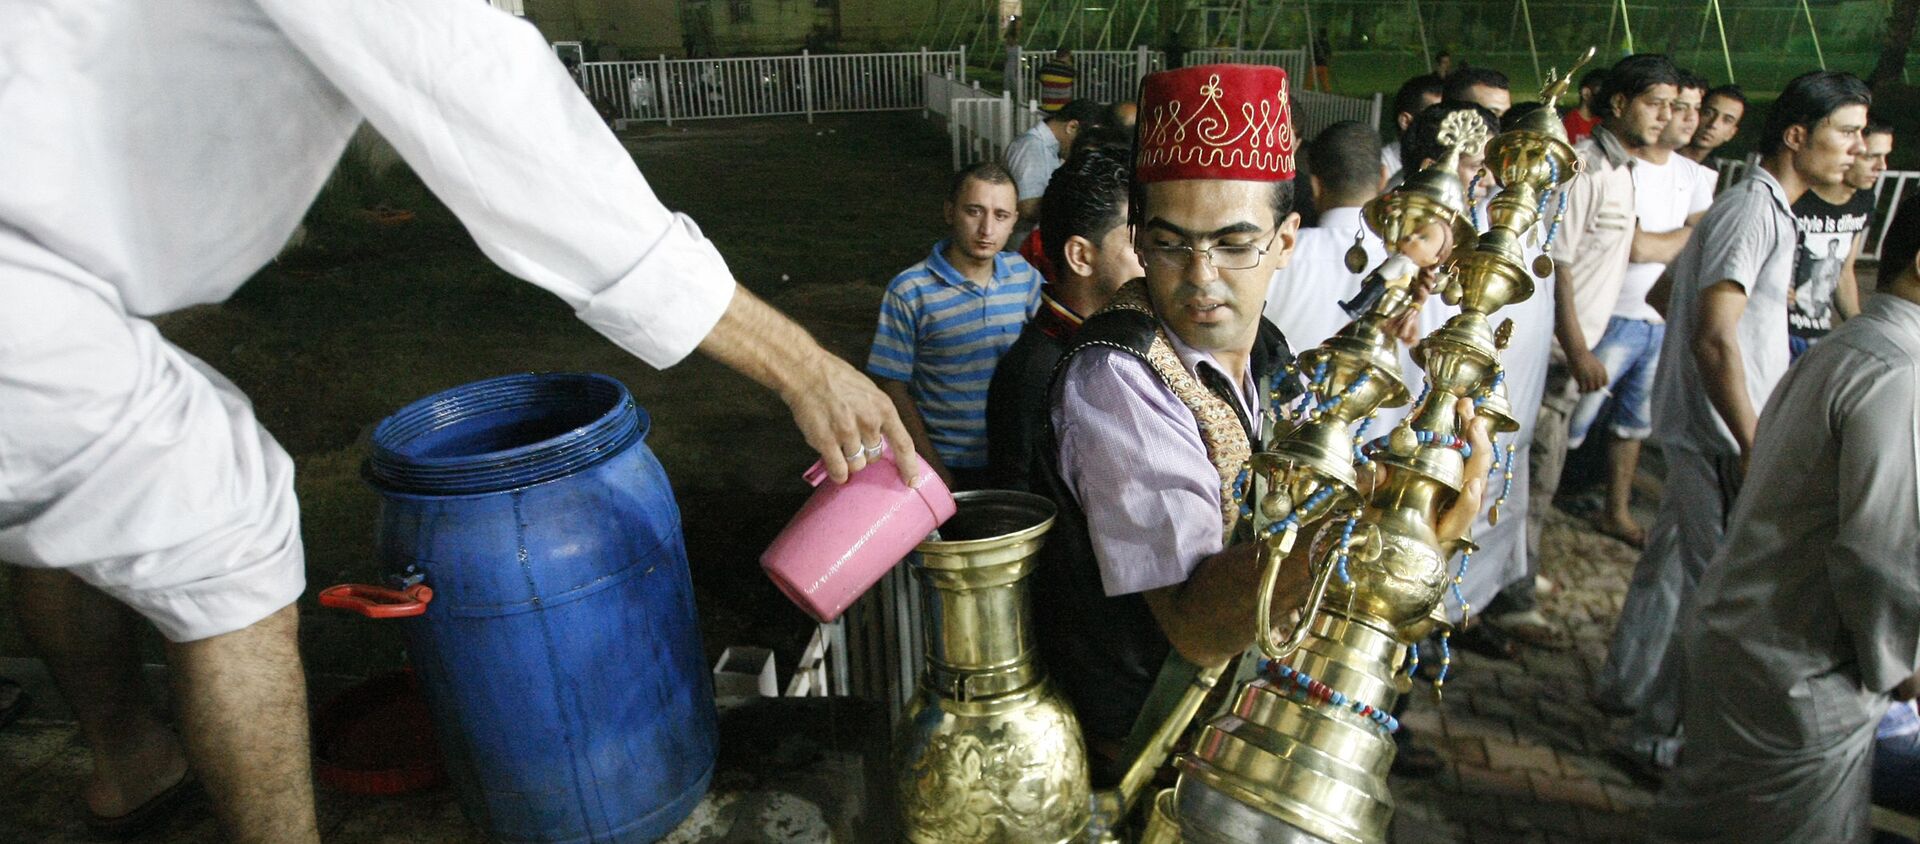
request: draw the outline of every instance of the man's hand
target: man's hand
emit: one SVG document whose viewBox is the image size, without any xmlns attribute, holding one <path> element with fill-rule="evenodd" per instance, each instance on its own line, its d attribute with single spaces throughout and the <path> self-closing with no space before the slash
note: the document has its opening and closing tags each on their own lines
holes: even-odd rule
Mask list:
<svg viewBox="0 0 1920 844">
<path fill-rule="evenodd" d="M 762 385 L 774 389 L 787 404 L 808 445 L 817 451 L 834 482 L 844 482 L 851 472 L 863 468 L 884 441 L 893 444 L 894 459 L 902 479 L 912 486 L 920 475 L 920 465 L 911 440 L 892 403 L 871 380 L 817 344 L 806 331 L 742 287 L 737 289 L 724 314 L 698 348 L 704 353 Z"/>
<path fill-rule="evenodd" d="M 1604 364 L 1589 349 L 1568 352 L 1569 366 L 1581 393 L 1589 393 L 1606 388 L 1610 379 Z"/>
<path fill-rule="evenodd" d="M 1435 526 L 1435 532 L 1444 547 L 1452 542 L 1468 538 L 1481 507 L 1493 457 L 1494 446 L 1488 431 L 1488 419 L 1476 416 L 1471 399 L 1461 398 L 1456 408 L 1464 422 L 1467 441 L 1471 449 L 1471 455 L 1465 463 L 1463 487 L 1451 506 L 1441 514 Z"/>
<path fill-rule="evenodd" d="M 844 361 L 820 350 L 802 377 L 780 392 L 782 400 L 788 405 L 808 445 L 817 451 L 834 482 L 841 482 L 867 465 L 883 442 L 892 445 L 892 454 L 903 480 L 914 486 L 921 469 L 913 441 L 897 412 L 893 401 L 871 380 Z"/>
</svg>

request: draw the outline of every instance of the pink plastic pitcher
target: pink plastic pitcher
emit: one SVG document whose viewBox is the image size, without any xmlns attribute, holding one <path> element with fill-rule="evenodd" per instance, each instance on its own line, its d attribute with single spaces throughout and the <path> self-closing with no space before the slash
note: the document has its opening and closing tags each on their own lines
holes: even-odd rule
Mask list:
<svg viewBox="0 0 1920 844">
<path fill-rule="evenodd" d="M 789 598 L 821 623 L 834 620 L 957 510 L 954 498 L 936 473 L 923 462 L 917 490 L 902 483 L 890 448 L 842 484 L 830 483 L 823 464 L 816 462 L 803 476 L 817 490 L 761 557 L 763 568 Z"/>
</svg>

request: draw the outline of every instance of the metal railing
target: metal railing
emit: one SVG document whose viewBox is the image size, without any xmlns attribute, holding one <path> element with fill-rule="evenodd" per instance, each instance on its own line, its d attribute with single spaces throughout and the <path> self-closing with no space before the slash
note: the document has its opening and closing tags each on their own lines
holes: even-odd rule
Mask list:
<svg viewBox="0 0 1920 844">
<path fill-rule="evenodd" d="M 964 50 L 934 52 L 923 49 L 917 52 L 817 55 L 804 51 L 798 56 L 668 60 L 664 56 L 650 61 L 588 62 L 579 65 L 579 81 L 587 96 L 622 121 L 666 121 L 707 118 L 805 115 L 810 119 L 817 113 L 907 110 L 925 107 L 924 76 L 952 72 L 964 78 Z"/>
<path fill-rule="evenodd" d="M 948 117 L 953 166 L 956 171 L 968 165 L 982 161 L 1004 161 L 1008 147 L 1018 137 L 1045 117 L 1033 100 L 1022 106 L 1016 105 L 1008 94 L 1003 93 L 998 97 L 974 97 L 958 98 L 951 101 L 952 112 Z"/>
<path fill-rule="evenodd" d="M 1920 171 L 1888 171 L 1882 173 L 1874 185 L 1875 209 L 1859 258 L 1878 262 L 1881 253 L 1882 243 L 1890 225 L 1894 211 L 1910 190 L 1920 190 Z M 1714 165 L 1719 173 L 1719 181 L 1716 187 L 1716 194 L 1746 178 L 1758 161 L 1758 155 L 1750 155 L 1746 160 L 1714 159 Z"/>
<path fill-rule="evenodd" d="M 1303 90 L 1291 83 L 1292 112 L 1296 134 L 1302 143 L 1313 138 L 1326 128 L 1341 121 L 1354 120 L 1376 129 L 1380 124 L 1381 110 L 1383 103 L 1382 95 L 1378 93 L 1367 99 Z"/>
<path fill-rule="evenodd" d="M 1073 98 L 1109 103 L 1136 98 L 1140 81 L 1146 74 L 1164 68 L 1165 54 L 1142 46 L 1132 50 L 1100 51 L 1076 51 L 1071 54 L 1076 73 L 1073 92 Z M 1040 68 L 1051 58 L 1053 50 L 1020 51 L 1018 78 L 1007 80 L 1007 92 L 1020 102 L 1040 98 L 1038 77 Z"/>
<path fill-rule="evenodd" d="M 957 99 L 986 97 L 991 95 L 982 89 L 978 80 L 969 83 L 957 78 L 950 73 L 928 73 L 923 78 L 923 116 L 936 115 L 949 118 L 952 113 L 952 102 Z"/>
<path fill-rule="evenodd" d="M 1208 49 L 1188 51 L 1185 57 L 1186 66 L 1217 63 L 1234 63 L 1275 65 L 1285 69 L 1292 87 L 1299 88 L 1306 82 L 1308 67 L 1307 51 L 1302 49 L 1259 50 Z"/>
</svg>

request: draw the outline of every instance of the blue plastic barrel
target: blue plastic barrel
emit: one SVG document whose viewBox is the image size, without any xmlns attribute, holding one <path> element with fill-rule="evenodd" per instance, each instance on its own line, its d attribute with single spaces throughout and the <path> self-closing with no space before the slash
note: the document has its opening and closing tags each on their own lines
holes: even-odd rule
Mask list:
<svg viewBox="0 0 1920 844">
<path fill-rule="evenodd" d="M 531 374 L 495 378 L 451 389 L 410 404 L 377 426 L 367 475 L 382 497 L 378 549 L 389 579 L 422 578 L 433 594 L 424 614 L 404 620 L 412 664 L 423 681 L 449 771 L 467 817 L 498 840 L 509 842 L 647 842 L 666 835 L 695 807 L 708 786 L 716 755 L 716 714 L 699 631 L 678 511 L 665 472 L 643 442 L 649 421 L 620 382 L 595 374 Z"/>
</svg>

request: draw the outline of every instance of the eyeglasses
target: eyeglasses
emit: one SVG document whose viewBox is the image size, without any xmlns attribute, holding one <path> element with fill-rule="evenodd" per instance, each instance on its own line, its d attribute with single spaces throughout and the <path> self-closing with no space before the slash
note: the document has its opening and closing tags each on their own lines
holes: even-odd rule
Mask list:
<svg viewBox="0 0 1920 844">
<path fill-rule="evenodd" d="M 1216 244 L 1204 250 L 1198 250 L 1186 244 L 1163 245 L 1151 244 L 1141 247 L 1148 264 L 1165 269 L 1181 269 L 1190 266 L 1196 254 L 1204 253 L 1210 265 L 1215 269 L 1230 270 L 1248 269 L 1258 266 L 1269 251 L 1279 232 L 1277 227 L 1265 247 L 1248 244 Z"/>
</svg>

